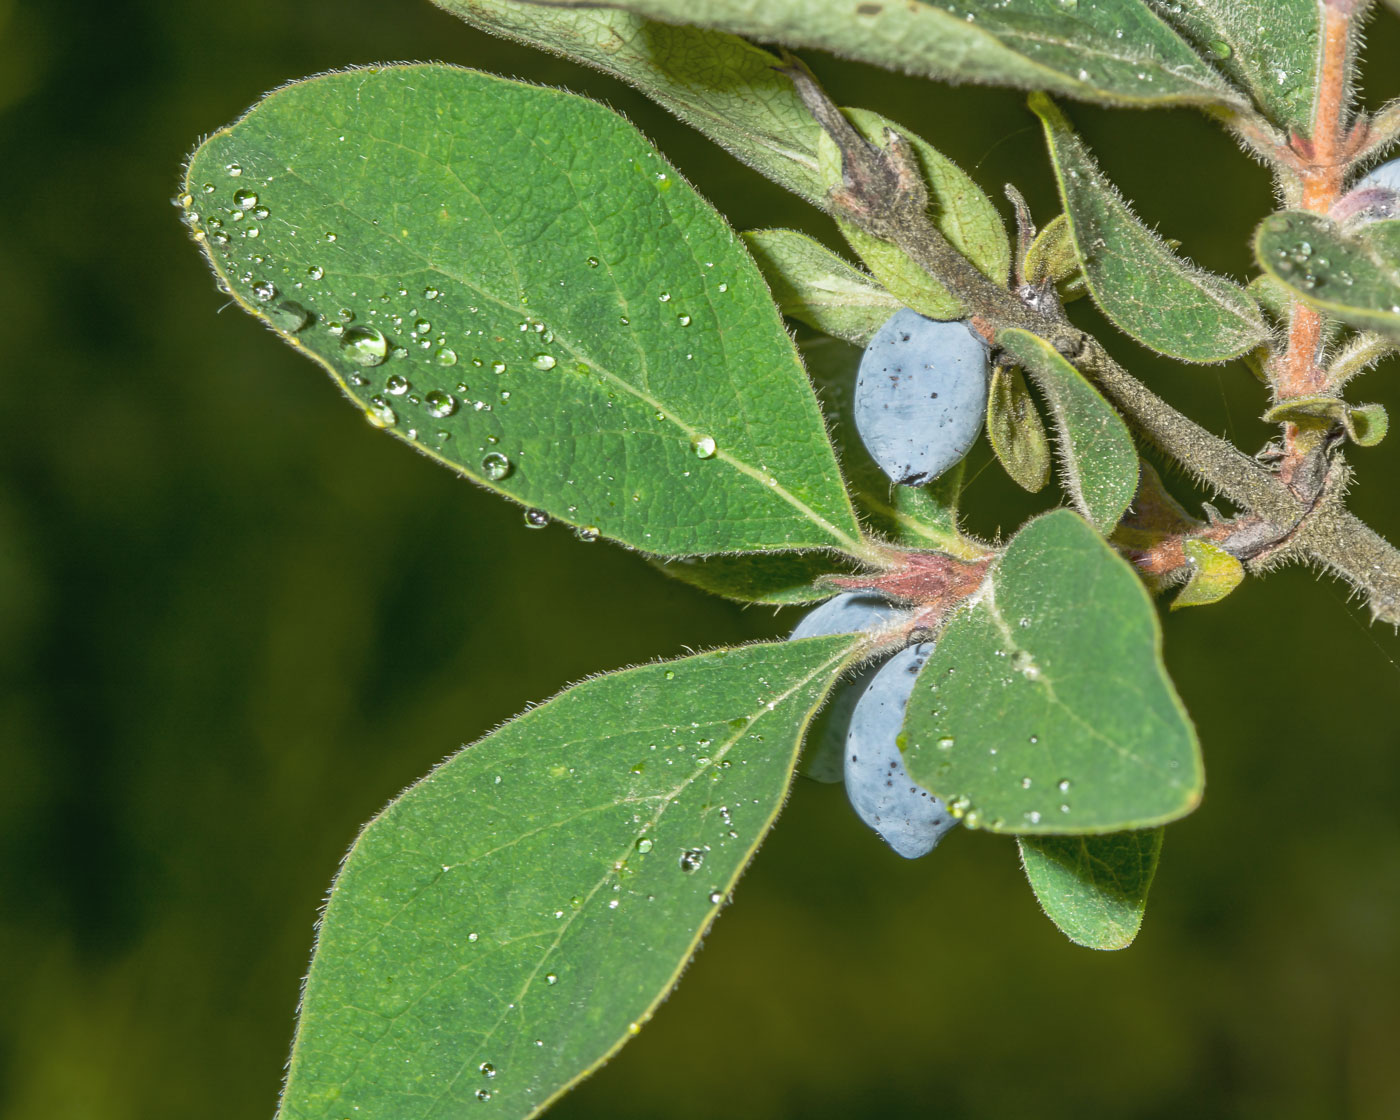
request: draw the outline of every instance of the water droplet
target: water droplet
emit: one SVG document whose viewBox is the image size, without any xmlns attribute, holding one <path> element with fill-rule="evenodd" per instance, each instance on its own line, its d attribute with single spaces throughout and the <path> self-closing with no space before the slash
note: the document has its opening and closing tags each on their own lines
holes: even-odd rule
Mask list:
<svg viewBox="0 0 1400 1120">
<path fill-rule="evenodd" d="M 267 318 L 277 328 L 290 333 L 294 333 L 304 328 L 310 320 L 310 314 L 302 305 L 293 301 L 285 301 L 266 311 Z"/>
<path fill-rule="evenodd" d="M 337 239 L 337 235 L 333 232 L 328 231 L 324 235 L 324 240 L 328 243 L 334 243 Z"/>
<path fill-rule="evenodd" d="M 496 452 L 492 452 L 485 455 L 482 460 L 481 467 L 484 475 L 489 481 L 498 482 L 504 479 L 511 473 L 512 465 L 509 459 L 503 454 Z"/>
<path fill-rule="evenodd" d="M 307 268 L 306 273 L 307 277 L 312 280 L 319 280 L 323 278 L 324 274 L 324 269 L 320 266 L 313 265 Z"/>
<path fill-rule="evenodd" d="M 425 394 L 424 401 L 430 415 L 436 418 L 444 418 L 453 414 L 458 406 L 458 402 L 451 394 L 438 390 L 433 390 Z"/>
<path fill-rule="evenodd" d="M 367 415 L 369 422 L 376 427 L 385 428 L 392 427 L 397 424 L 398 420 L 397 414 L 384 398 L 378 396 L 371 398 Z"/>
<path fill-rule="evenodd" d="M 675 679 L 675 673 L 673 670 L 667 669 L 664 674 L 664 680 L 670 681 Z"/>
<path fill-rule="evenodd" d="M 386 391 L 390 394 L 396 396 L 401 396 L 407 393 L 411 386 L 407 379 L 398 375 L 391 375 L 386 381 Z"/>
<path fill-rule="evenodd" d="M 235 162 L 226 165 L 226 172 L 231 177 L 237 177 L 241 176 L 243 170 L 239 164 Z"/>
<path fill-rule="evenodd" d="M 468 942 L 475 942 L 479 939 L 479 935 L 475 932 L 471 932 L 468 936 Z"/>
<path fill-rule="evenodd" d="M 712 891 L 708 896 L 711 904 L 718 905 L 723 899 L 723 894 L 718 891 Z"/>
<path fill-rule="evenodd" d="M 692 320 L 691 316 L 685 314 L 678 316 L 678 322 L 681 327 L 687 327 L 691 324 Z"/>
<path fill-rule="evenodd" d="M 600 262 L 598 258 L 591 256 L 586 259 L 587 266 L 591 268 L 596 268 L 599 266 Z"/>
<path fill-rule="evenodd" d="M 950 736 L 944 736 L 937 740 L 937 745 L 938 749 L 946 751 L 951 750 L 955 743 L 955 739 Z"/>
<path fill-rule="evenodd" d="M 531 508 L 524 511 L 523 519 L 526 527 L 532 529 L 544 529 L 549 523 L 549 517 L 544 511 Z"/>
<path fill-rule="evenodd" d="M 551 355 L 543 353 L 534 356 L 532 363 L 537 370 L 547 371 L 553 369 L 556 365 L 556 359 Z"/>
<path fill-rule="evenodd" d="M 1069 779 L 1061 779 L 1057 784 L 1057 789 L 1061 792 L 1066 792 L 1071 788 L 1071 783 Z"/>
<path fill-rule="evenodd" d="M 444 347 L 436 352 L 435 359 L 438 365 L 449 367 L 455 365 L 458 360 L 458 356 L 454 350 Z"/>
<path fill-rule="evenodd" d="M 439 290 L 432 288 L 424 289 L 423 295 L 426 300 L 435 300 L 439 298 L 440 294 Z"/>
<path fill-rule="evenodd" d="M 341 343 L 344 354 L 351 361 L 362 366 L 377 366 L 385 360 L 388 354 L 388 343 L 386 338 L 378 329 L 367 327 L 352 327 L 342 332 Z"/>
<path fill-rule="evenodd" d="M 495 361 L 491 365 L 492 372 L 498 375 L 504 373 L 507 367 L 505 362 L 501 361 Z"/>
<path fill-rule="evenodd" d="M 683 852 L 679 859 L 679 865 L 681 870 L 686 873 L 692 873 L 701 867 L 704 861 L 704 852 L 698 849 L 690 849 Z"/>
<path fill-rule="evenodd" d="M 245 188 L 237 190 L 233 196 L 233 202 L 235 206 L 244 211 L 252 210 L 258 204 L 258 195 L 253 191 Z"/>
<path fill-rule="evenodd" d="M 717 448 L 716 442 L 712 437 L 705 435 L 692 437 L 691 446 L 696 456 L 701 459 L 710 459 L 715 455 Z"/>
<path fill-rule="evenodd" d="M 559 978 L 557 974 L 553 972 L 546 974 L 546 983 L 551 986 L 557 984 Z"/>
<path fill-rule="evenodd" d="M 599 539 L 600 531 L 596 526 L 586 525 L 575 528 L 575 536 L 581 541 L 585 543 L 594 543 Z"/>
<path fill-rule="evenodd" d="M 641 854 L 646 854 L 650 852 L 654 845 L 653 841 L 647 837 L 642 837 L 636 843 L 636 850 Z"/>
<path fill-rule="evenodd" d="M 659 294 L 659 300 L 664 303 L 671 301 L 671 293 L 664 291 Z"/>
<path fill-rule="evenodd" d="M 478 1068 L 480 1073 L 489 1079 L 496 1077 L 497 1071 L 492 1063 L 488 1061 L 480 1064 Z"/>
<path fill-rule="evenodd" d="M 492 1096 L 491 1092 L 484 1088 L 477 1090 L 475 1095 L 478 1101 L 485 1102 L 490 1100 Z"/>
</svg>

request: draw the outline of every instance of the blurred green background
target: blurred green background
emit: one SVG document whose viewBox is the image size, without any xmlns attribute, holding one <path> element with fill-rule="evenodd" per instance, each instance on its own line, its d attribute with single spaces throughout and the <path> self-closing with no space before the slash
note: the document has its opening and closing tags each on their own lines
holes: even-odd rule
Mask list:
<svg viewBox="0 0 1400 1120">
<path fill-rule="evenodd" d="M 446 753 L 587 673 L 786 631 L 792 617 L 723 603 L 671 581 L 615 547 L 522 528 L 519 512 L 373 431 L 312 366 L 225 303 L 167 201 L 191 145 L 283 80 L 353 63 L 434 57 L 590 92 L 628 114 L 739 227 L 791 224 L 831 238 L 830 226 L 617 83 L 481 36 L 420 0 L 242 0 L 235 5 L 0 0 L 0 312 L 5 322 L 0 464 L 0 1113 L 25 1120 L 271 1116 L 319 901 L 357 826 Z M 1210 788 L 1201 811 L 1170 829 L 1144 932 L 1133 949 L 1108 956 L 1070 946 L 1037 911 L 1006 839 L 956 834 L 930 859 L 906 864 L 857 823 L 838 790 L 804 782 L 678 991 L 636 1042 L 555 1110 L 558 1117 L 1163 1117 L 1400 1117 L 1400 765 L 1396 758 L 1400 644 L 1327 579 L 1296 569 L 1247 584 L 1223 606 L 1166 617 L 1169 663 L 1205 742 Z M 1246 234 L 1272 206 L 1268 176 L 1197 115 L 1072 109 L 1075 119 L 1142 214 L 1208 267 L 1247 276 Z M 1015 181 L 1043 219 L 1054 213 L 1044 155 L 1020 94 L 913 82 L 813 54 L 809 61 L 839 100 L 880 110 L 923 133 L 995 193 Z M 1125 342 L 1118 353 L 1171 400 L 1252 450 L 1264 440 L 1262 389 L 1240 368 L 1174 367 Z M 1354 506 L 1392 539 L 1400 538 L 1400 438 L 1358 455 Z M 1368 100 L 1400 93 L 1400 21 L 1380 15 L 1369 36 Z M 977 529 L 1013 528 L 1026 507 L 987 469 L 970 489 Z M 1358 384 L 1359 397 L 1396 404 L 1394 363 Z"/>
</svg>

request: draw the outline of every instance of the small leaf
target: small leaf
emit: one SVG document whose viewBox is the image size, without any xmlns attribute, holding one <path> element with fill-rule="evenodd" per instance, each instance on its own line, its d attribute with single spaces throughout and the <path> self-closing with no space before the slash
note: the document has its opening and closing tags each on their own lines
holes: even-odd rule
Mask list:
<svg viewBox="0 0 1400 1120">
<path fill-rule="evenodd" d="M 1157 612 L 1132 567 L 1073 512 L 1060 509 L 1028 522 L 1012 540 L 981 590 L 948 621 L 918 682 L 905 721 L 909 776 L 963 814 L 965 824 L 1004 833 L 1095 834 L 1156 826 L 1189 813 L 1202 797 L 1203 777 L 1195 732 L 1163 668 Z"/>
<path fill-rule="evenodd" d="M 1198 539 L 1186 539 L 1182 547 L 1192 571 L 1188 581 L 1171 603 L 1171 610 L 1213 604 L 1224 598 L 1240 585 L 1245 575 L 1245 570 L 1238 559 L 1214 543 Z"/>
<path fill-rule="evenodd" d="M 1344 428 L 1351 440 L 1360 446 L 1367 447 L 1377 445 L 1388 432 L 1388 414 L 1382 405 L 1375 403 L 1352 406 L 1335 396 L 1306 396 L 1286 399 L 1267 410 L 1262 419 L 1269 423 L 1290 423 L 1306 428 Z"/>
<path fill-rule="evenodd" d="M 1035 382 L 1050 409 L 1056 433 L 1063 484 L 1076 508 L 1104 534 L 1112 530 L 1128 507 L 1138 484 L 1138 456 L 1133 440 L 1120 416 L 1095 388 L 1045 340 L 1015 327 L 997 332 L 997 344 L 1019 362 Z"/>
<path fill-rule="evenodd" d="M 884 132 L 888 129 L 908 140 L 928 186 L 932 220 L 953 246 L 991 280 L 1005 285 L 1011 266 L 1011 248 L 998 212 L 984 193 L 965 173 L 928 143 L 879 114 L 854 108 L 842 110 L 863 137 L 883 148 L 888 143 Z M 961 317 L 964 309 L 959 299 L 894 245 L 871 236 L 850 222 L 836 219 L 840 230 L 885 288 L 904 305 L 929 318 L 947 320 Z M 823 132 L 818 148 L 819 162 L 824 181 L 831 188 L 842 184 L 842 158 L 835 142 Z"/>
<path fill-rule="evenodd" d="M 1302 211 L 1284 211 L 1264 220 L 1255 238 L 1255 255 L 1261 267 L 1295 296 L 1331 316 L 1354 327 L 1400 337 L 1400 221 L 1378 222 L 1366 237 L 1347 237 L 1335 224 L 1318 215 Z"/>
<path fill-rule="evenodd" d="M 1306 135 L 1311 132 L 1313 107 L 1320 76 L 1323 5 L 1314 0 L 1192 0 L 1191 4 L 1170 0 L 1153 0 L 1153 7 L 1199 48 L 1201 54 L 1239 86 L 1248 91 L 1267 117 L 1285 129 Z"/>
<path fill-rule="evenodd" d="M 1057 285 L 1082 274 L 1068 219 L 1064 214 L 1060 214 L 1038 232 L 1030 245 L 1023 267 L 1024 276 L 1027 283 L 1036 285 L 1049 281 Z"/>
<path fill-rule="evenodd" d="M 791 81 L 777 70 L 778 61 L 773 54 L 728 33 L 653 21 L 619 10 L 551 7 L 511 0 L 433 0 L 476 28 L 565 56 L 619 78 L 640 90 L 743 162 L 815 205 L 823 205 L 825 190 L 817 169 L 816 144 L 822 130 L 801 102 Z"/>
<path fill-rule="evenodd" d="M 284 1120 L 463 1115 L 489 1099 L 493 1116 L 532 1117 L 636 1035 L 671 989 L 785 801 L 803 730 L 834 677 L 842 671 L 857 640 L 845 635 L 724 650 L 618 672 L 576 685 L 455 755 L 391 804 L 360 834 L 332 888 L 306 984 L 280 1117 Z"/>
<path fill-rule="evenodd" d="M 731 230 L 630 125 L 603 106 L 566 93 L 436 64 L 335 73 L 284 87 L 199 148 L 188 167 L 187 190 L 211 262 L 240 305 L 273 323 L 287 340 L 319 362 L 373 422 L 454 470 L 545 515 L 650 553 L 670 555 L 836 547 L 860 553 L 859 533 L 809 382 L 759 273 Z M 301 327 L 284 325 L 280 313 L 293 305 Z"/>
<path fill-rule="evenodd" d="M 809 372 L 830 425 L 830 434 L 854 499 L 868 526 L 898 544 L 914 548 L 933 548 L 967 560 L 981 557 L 982 551 L 965 539 L 958 529 L 958 504 L 964 477 L 964 463 L 959 462 L 925 488 L 895 486 L 868 453 L 854 425 L 854 388 L 861 352 L 834 339 L 817 339 L 802 348 Z"/>
<path fill-rule="evenodd" d="M 1102 950 L 1121 950 L 1132 943 L 1141 925 L 1148 892 L 1158 864 L 1164 831 L 1159 828 L 1100 836 L 1018 837 L 1020 853 L 1025 873 L 1045 913 L 1070 940 L 1085 947 Z"/>
<path fill-rule="evenodd" d="M 1105 176 L 1059 109 L 1045 95 L 1033 94 L 1029 104 L 1042 121 L 1074 242 L 1091 296 L 1115 325 L 1144 345 L 1163 354 L 1192 362 L 1218 362 L 1239 356 L 1263 343 L 1270 334 L 1253 299 L 1239 286 L 1183 260 L 1137 218 Z"/>
<path fill-rule="evenodd" d="M 1244 107 L 1244 101 L 1143 0 L 1018 0 L 971 0 L 905 3 L 859 0 L 707 0 L 702 5 L 682 0 L 614 0 L 614 5 L 661 20 L 718 28 L 751 38 L 826 49 L 847 57 L 919 76 L 1047 90 L 1079 99 L 1121 105 L 1183 105 Z M 544 0 L 548 3 L 575 7 L 580 0 Z"/>
<path fill-rule="evenodd" d="M 822 332 L 858 345 L 865 345 L 887 319 L 903 305 L 872 278 L 805 234 L 783 228 L 745 232 L 745 239 L 782 312 Z"/>
<path fill-rule="evenodd" d="M 1358 446 L 1367 447 L 1374 446 L 1382 441 L 1388 432 L 1388 414 L 1384 406 L 1378 403 L 1369 403 L 1351 407 L 1347 414 L 1347 426 L 1350 437 Z"/>
<path fill-rule="evenodd" d="M 998 459 L 1013 481 L 1032 494 L 1042 490 L 1049 478 L 1051 460 L 1049 444 L 1044 427 L 1019 367 L 999 366 L 994 369 L 989 389 L 986 424 L 989 441 Z"/>
</svg>

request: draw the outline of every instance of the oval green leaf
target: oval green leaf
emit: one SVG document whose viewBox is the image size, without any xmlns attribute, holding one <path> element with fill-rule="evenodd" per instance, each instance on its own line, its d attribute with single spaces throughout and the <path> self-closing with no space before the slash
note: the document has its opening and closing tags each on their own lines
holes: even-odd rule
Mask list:
<svg viewBox="0 0 1400 1120">
<path fill-rule="evenodd" d="M 198 238 L 235 299 L 324 366 L 371 421 L 470 478 L 551 517 L 657 555 L 826 547 L 860 552 L 859 532 L 810 385 L 758 271 L 730 229 L 630 125 L 605 107 L 570 94 L 439 65 L 413 65 L 335 73 L 280 89 L 198 148 L 188 167 L 185 195 Z"/>
<path fill-rule="evenodd" d="M 1038 493 L 1049 480 L 1051 457 L 1049 443 L 1042 421 L 1028 390 L 1021 368 L 1014 366 L 999 366 L 994 369 L 989 388 L 986 419 L 986 431 L 996 457 L 1013 481 L 1031 493 Z"/>
<path fill-rule="evenodd" d="M 1133 569 L 1076 514 L 1060 509 L 1029 522 L 1013 539 L 979 593 L 949 621 L 921 673 L 904 724 L 907 769 L 914 780 L 944 799 L 968 824 L 998 832 L 1034 834 L 1097 834 L 1156 826 L 1189 813 L 1202 797 L 1203 775 L 1196 735 L 1162 664 L 1160 630 L 1155 609 Z"/>
<path fill-rule="evenodd" d="M 1045 95 L 1033 94 L 1029 104 L 1042 121 L 1075 246 L 1090 295 L 1116 326 L 1144 345 L 1160 353 L 1191 362 L 1221 362 L 1254 349 L 1270 336 L 1256 303 L 1244 289 L 1177 256 L 1159 236 L 1140 221 L 1106 177 L 1058 108 Z"/>
<path fill-rule="evenodd" d="M 1131 944 L 1141 926 L 1148 892 L 1158 865 L 1163 838 L 1162 828 L 1098 836 L 1018 837 L 1021 861 L 1029 882 L 1046 915 L 1072 942 L 1092 949 L 1117 951 Z"/>
<path fill-rule="evenodd" d="M 1063 486 L 1077 509 L 1105 535 L 1120 521 L 1138 486 L 1139 456 L 1124 421 L 1097 389 L 1046 340 L 1018 328 L 1007 328 L 996 334 L 997 344 L 1020 363 L 1032 377 L 1049 407 L 1055 431 Z"/>
<path fill-rule="evenodd" d="M 636 1034 L 674 984 L 785 800 L 804 727 L 858 640 L 848 635 L 724 650 L 611 674 L 575 686 L 455 755 L 391 804 L 359 836 L 332 888 L 306 984 L 280 1120 L 341 1120 L 345 1117 L 459 1116 L 489 1100 L 492 1117 L 532 1117 Z"/>
</svg>

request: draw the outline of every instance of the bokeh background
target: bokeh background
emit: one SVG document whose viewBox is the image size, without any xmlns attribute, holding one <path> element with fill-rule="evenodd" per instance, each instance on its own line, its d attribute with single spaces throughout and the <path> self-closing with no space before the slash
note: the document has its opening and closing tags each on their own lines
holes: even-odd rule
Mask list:
<svg viewBox="0 0 1400 1120">
<path fill-rule="evenodd" d="M 583 545 L 565 530 L 525 532 L 518 511 L 371 430 L 317 370 L 225 303 L 168 202 L 190 146 L 282 81 L 345 64 L 435 57 L 590 92 L 626 112 L 739 227 L 791 224 L 831 239 L 830 225 L 617 83 L 478 34 L 421 0 L 249 0 L 209 7 L 168 1 L 0 0 L 0 1094 L 0 1113 L 21 1120 L 271 1117 L 319 900 L 358 826 L 451 749 L 590 672 L 786 631 L 793 618 L 708 599 L 608 544 Z M 1222 606 L 1165 617 L 1170 667 L 1202 731 L 1210 784 L 1202 810 L 1170 829 L 1144 932 L 1130 951 L 1101 955 L 1069 945 L 1038 912 L 1006 839 L 956 834 L 930 859 L 906 864 L 857 823 L 838 790 L 804 782 L 675 996 L 621 1056 L 556 1109 L 562 1117 L 1155 1117 L 1392 1118 L 1400 1114 L 1400 737 L 1400 644 L 1327 579 L 1298 569 L 1248 583 Z M 1272 204 L 1267 174 L 1195 114 L 1073 109 L 1073 116 L 1140 211 L 1209 268 L 1248 276 L 1246 235 Z M 916 83 L 813 53 L 811 63 L 839 101 L 881 110 L 930 138 L 996 195 L 1011 180 L 1048 219 L 1054 199 L 1038 134 L 1017 93 Z M 1250 449 L 1264 440 L 1262 390 L 1241 367 L 1174 367 L 1123 341 L 1120 356 L 1173 402 Z M 1356 455 L 1355 507 L 1394 540 L 1400 536 L 1400 438 Z M 1013 528 L 1025 510 L 979 450 L 970 497 L 977 529 Z M 1378 15 L 1369 38 L 1368 101 L 1400 93 L 1400 19 Z M 1357 384 L 1358 396 L 1400 406 L 1394 362 Z"/>
</svg>

